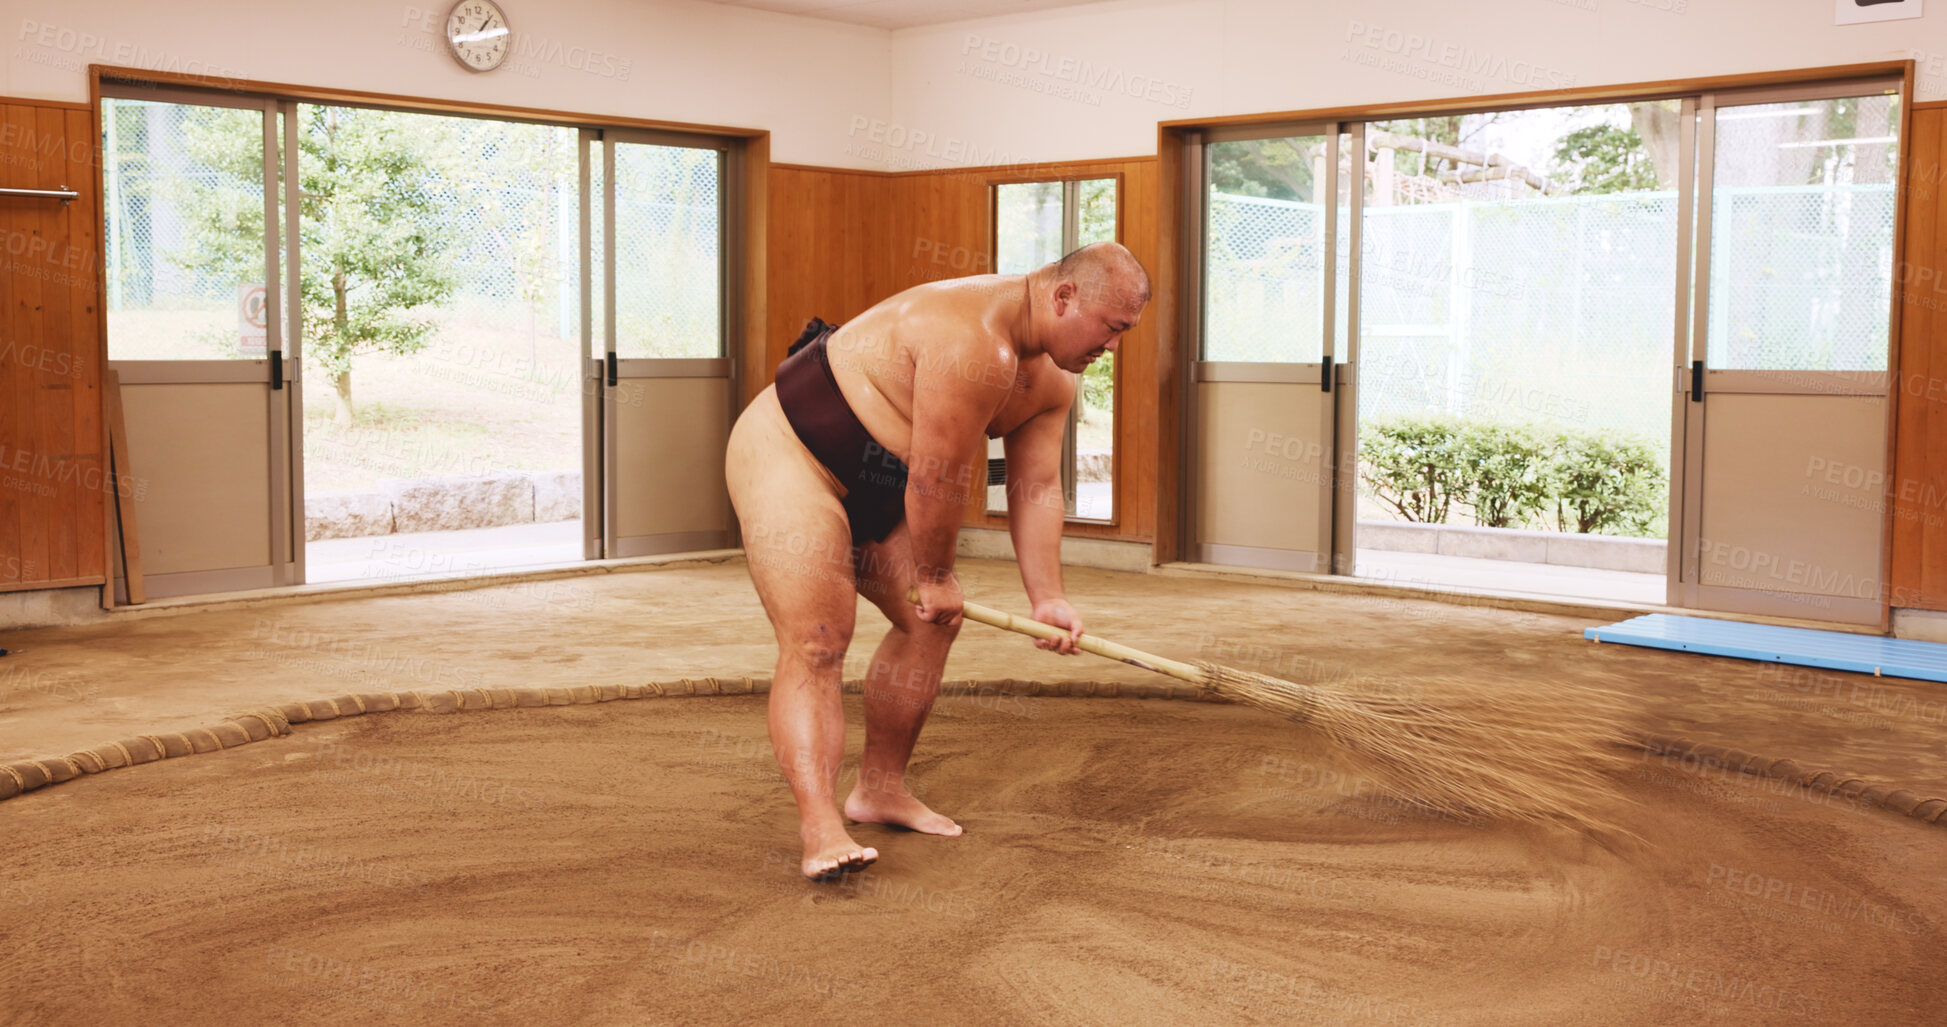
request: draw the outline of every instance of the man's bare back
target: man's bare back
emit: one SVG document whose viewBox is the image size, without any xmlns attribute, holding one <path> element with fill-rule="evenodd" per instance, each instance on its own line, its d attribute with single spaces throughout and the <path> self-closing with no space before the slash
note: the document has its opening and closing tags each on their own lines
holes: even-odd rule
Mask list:
<svg viewBox="0 0 1947 1027">
<path fill-rule="evenodd" d="M 932 283 L 909 289 L 867 310 L 832 336 L 830 343 L 832 369 L 847 402 L 873 436 L 910 466 L 914 384 L 920 375 L 931 370 L 1006 392 L 982 433 L 988 438 L 1004 437 L 1037 413 L 1067 409 L 1073 398 L 1073 377 L 1057 368 L 1044 352 L 1021 359 L 1015 335 L 1023 326 L 1009 322 L 1018 311 L 1026 276 L 987 275 Z"/>
<path fill-rule="evenodd" d="M 834 806 L 844 758 L 842 671 L 853 634 L 857 596 L 873 602 L 892 624 L 865 674 L 866 743 L 844 817 L 937 835 L 956 836 L 962 828 L 910 795 L 904 776 L 960 623 L 962 597 L 952 570 L 958 527 L 975 484 L 985 484 L 984 439 L 1002 437 L 1007 453 L 1010 527 L 1034 618 L 1070 629 L 1070 636 L 1037 646 L 1072 654 L 1083 624 L 1062 593 L 1059 552 L 1062 529 L 1061 444 L 1078 372 L 1117 344 L 1148 302 L 1148 277 L 1125 249 L 1099 243 L 1027 275 L 992 275 L 919 286 L 883 301 L 795 356 L 741 416 L 731 435 L 725 470 L 753 582 L 777 633 L 779 656 L 770 699 L 770 734 L 779 764 L 798 804 L 804 875 L 815 878 L 865 867 L 879 854 L 853 840 Z M 863 504 L 867 492 L 886 489 L 872 461 L 896 471 L 900 489 Z M 875 519 L 888 502 L 894 515 L 861 536 L 859 518 Z"/>
</svg>

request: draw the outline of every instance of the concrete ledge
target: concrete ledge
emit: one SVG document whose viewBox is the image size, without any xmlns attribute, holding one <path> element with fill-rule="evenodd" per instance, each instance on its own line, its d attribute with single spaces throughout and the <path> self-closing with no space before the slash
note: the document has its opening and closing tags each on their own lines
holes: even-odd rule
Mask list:
<svg viewBox="0 0 1947 1027">
<path fill-rule="evenodd" d="M 1076 478 L 1079 483 L 1111 482 L 1113 470 L 1113 452 L 1105 450 L 1091 450 L 1076 452 Z"/>
<path fill-rule="evenodd" d="M 485 474 L 407 479 L 380 479 L 379 488 L 390 500 L 393 512 L 394 531 L 406 533 L 488 527 L 533 522 L 533 483 L 526 475 L 515 473 L 489 473 Z"/>
<path fill-rule="evenodd" d="M 69 588 L 39 589 L 0 592 L 0 629 L 10 630 L 89 623 L 108 615 L 101 607 L 101 585 L 89 585 Z"/>
<path fill-rule="evenodd" d="M 1063 537 L 1061 545 L 1061 561 L 1064 565 L 1148 574 L 1151 566 L 1152 546 L 1145 542 L 1127 542 L 1087 538 Z M 1016 560 L 1010 534 L 1003 530 L 963 527 L 960 532 L 956 550 L 958 556 L 977 559 Z"/>
<path fill-rule="evenodd" d="M 1643 573 L 1663 574 L 1667 568 L 1667 544 L 1664 540 L 1471 526 L 1359 520 L 1357 527 L 1358 547 L 1383 551 L 1432 554 Z"/>
<path fill-rule="evenodd" d="M 1947 643 L 1947 612 L 1921 609 L 1895 608 L 1892 612 L 1892 634 L 1898 638 L 1940 643 Z"/>
<path fill-rule="evenodd" d="M 579 471 L 522 472 L 504 471 L 483 474 L 405 479 L 380 479 L 378 491 L 314 493 L 306 496 L 306 541 L 342 538 L 364 538 L 390 534 L 465 529 L 574 520 L 581 516 L 581 475 Z"/>
<path fill-rule="evenodd" d="M 305 498 L 305 525 L 307 542 L 339 538 L 358 538 L 393 534 L 394 522 L 391 501 L 383 492 L 336 492 L 307 494 Z"/>
<path fill-rule="evenodd" d="M 580 519 L 582 511 L 582 474 L 578 471 L 558 471 L 554 472 L 527 472 L 533 486 L 533 521 L 538 524 Z"/>
</svg>

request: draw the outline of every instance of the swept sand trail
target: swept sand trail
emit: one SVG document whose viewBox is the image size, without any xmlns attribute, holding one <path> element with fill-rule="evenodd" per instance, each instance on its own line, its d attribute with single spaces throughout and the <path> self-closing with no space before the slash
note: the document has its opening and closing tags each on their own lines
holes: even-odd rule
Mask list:
<svg viewBox="0 0 1947 1027">
<path fill-rule="evenodd" d="M 984 696 L 943 701 L 919 746 L 915 791 L 968 827 L 958 840 L 858 827 L 883 861 L 837 887 L 797 879 L 793 815 L 771 761 L 759 697 L 675 699 L 442 716 L 402 712 L 300 726 L 292 737 L 94 776 L 0 802 L 0 1022 L 683 1023 L 950 1017 L 976 1023 L 1930 1023 L 1947 998 L 1947 832 L 1906 818 L 1654 759 L 1641 760 L 1609 814 L 1641 838 L 1607 846 L 1561 830 L 1453 823 L 1413 815 L 1357 779 L 1314 736 L 1248 710 L 1200 703 Z M 55 753 L 141 732 L 193 725 L 264 702 L 475 683 L 551 686 L 769 672 L 770 640 L 739 565 L 442 595 L 188 614 L 104 627 L 13 633 L 0 672 L 0 760 Z M 1644 727 L 1846 770 L 1935 794 L 1946 793 L 1937 687 L 1586 644 L 1572 618 L 1073 570 L 1069 590 L 1094 630 L 1152 649 L 1362 687 L 1403 687 L 1429 673 L 1563 696 L 1594 685 L 1640 697 Z M 949 677 L 1148 680 L 1136 669 L 1040 654 L 1023 639 L 969 626 Z M 1011 566 L 971 562 L 964 572 L 969 596 L 1015 607 Z M 850 672 L 856 676 L 880 628 L 866 615 Z"/>
</svg>

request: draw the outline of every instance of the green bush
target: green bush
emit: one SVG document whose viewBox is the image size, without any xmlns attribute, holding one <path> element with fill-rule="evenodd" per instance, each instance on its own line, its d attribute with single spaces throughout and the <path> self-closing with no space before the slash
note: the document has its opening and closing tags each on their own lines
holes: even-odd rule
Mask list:
<svg viewBox="0 0 1947 1027">
<path fill-rule="evenodd" d="M 1471 507 L 1480 526 L 1510 528 L 1543 522 L 1541 514 L 1552 507 L 1556 529 L 1569 532 L 1661 536 L 1667 508 L 1667 475 L 1657 446 L 1638 438 L 1475 421 L 1443 416 L 1409 416 L 1380 420 L 1361 427 L 1359 477 L 1372 495 L 1408 521 L 1445 524 L 1456 502 Z"/>
<path fill-rule="evenodd" d="M 1081 382 L 1084 401 L 1088 409 L 1108 411 L 1113 409 L 1113 390 L 1115 353 L 1108 353 L 1089 366 L 1082 374 Z"/>
<path fill-rule="evenodd" d="M 1359 475 L 1376 497 L 1394 508 L 1407 521 L 1445 523 L 1453 500 L 1466 491 L 1461 454 L 1456 443 L 1464 423 L 1448 417 L 1406 417 L 1376 423 L 1361 434 Z"/>
<path fill-rule="evenodd" d="M 1551 472 L 1558 528 L 1567 531 L 1647 536 L 1661 535 L 1667 522 L 1667 472 L 1657 449 L 1641 439 L 1578 433 L 1566 433 L 1560 440 Z"/>
<path fill-rule="evenodd" d="M 1546 440 L 1535 429 L 1522 425 L 1464 422 L 1456 441 L 1463 482 L 1467 483 L 1467 502 L 1474 508 L 1476 523 L 1486 527 L 1513 528 L 1524 526 L 1551 499 L 1551 440 Z"/>
</svg>

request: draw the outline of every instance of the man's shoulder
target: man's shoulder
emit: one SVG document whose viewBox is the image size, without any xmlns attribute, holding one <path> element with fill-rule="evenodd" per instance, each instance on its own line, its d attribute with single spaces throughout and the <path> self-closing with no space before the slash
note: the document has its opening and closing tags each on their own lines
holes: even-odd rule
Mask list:
<svg viewBox="0 0 1947 1027">
<path fill-rule="evenodd" d="M 1027 359 L 1022 360 L 1016 374 L 1015 392 L 1021 395 L 1034 415 L 1055 409 L 1066 409 L 1073 401 L 1076 390 L 1076 376 L 1057 367 L 1046 354 L 1037 354 Z"/>
</svg>

